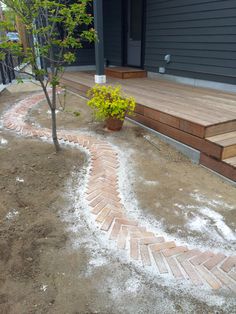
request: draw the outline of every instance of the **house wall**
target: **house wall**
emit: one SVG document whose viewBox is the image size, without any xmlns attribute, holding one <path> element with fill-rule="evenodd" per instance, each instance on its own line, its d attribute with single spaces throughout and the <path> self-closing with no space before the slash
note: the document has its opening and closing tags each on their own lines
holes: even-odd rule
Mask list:
<svg viewBox="0 0 236 314">
<path fill-rule="evenodd" d="M 123 34 L 122 33 L 122 0 L 103 0 L 104 14 L 104 57 L 108 60 L 109 64 L 116 65 L 122 65 L 123 54 L 122 39 Z"/>
<path fill-rule="evenodd" d="M 117 65 L 122 65 L 123 54 L 122 49 L 122 35 L 123 37 L 122 30 L 122 0 L 110 1 L 112 0 L 103 0 L 104 28 L 104 55 L 105 59 L 110 63 L 108 64 Z M 84 48 L 78 50 L 76 61 L 75 63 L 71 64 L 71 66 L 78 66 L 95 65 L 95 53 L 93 44 L 85 44 Z"/>
<path fill-rule="evenodd" d="M 81 49 L 78 49 L 76 56 L 76 62 L 71 64 L 71 66 L 79 66 L 94 65 L 95 63 L 95 52 L 94 45 L 92 44 L 90 44 L 90 46 L 85 47 Z"/>
<path fill-rule="evenodd" d="M 189 77 L 235 84 L 236 74 L 236 0 L 170 0 L 166 1 L 160 0 L 146 0 L 147 5 L 146 20 L 145 61 L 145 68 L 149 71 L 158 72 L 159 66 L 165 66 L 167 74 Z M 163 59 L 166 54 L 171 54 L 171 63 L 167 64 Z"/>
<path fill-rule="evenodd" d="M 83 48 L 77 50 L 76 55 L 76 61 L 67 66 L 69 67 L 67 68 L 78 66 L 87 66 L 94 65 L 95 63 L 95 52 L 94 43 L 84 42 L 83 44 Z M 92 5 L 88 7 L 88 13 L 93 14 L 93 7 Z M 83 26 L 83 29 L 85 29 L 88 27 L 84 28 Z"/>
</svg>

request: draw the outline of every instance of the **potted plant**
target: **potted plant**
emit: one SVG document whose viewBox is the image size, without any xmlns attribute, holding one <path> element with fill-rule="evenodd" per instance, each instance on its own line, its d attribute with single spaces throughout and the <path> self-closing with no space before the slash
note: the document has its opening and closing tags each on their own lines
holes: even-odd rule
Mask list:
<svg viewBox="0 0 236 314">
<path fill-rule="evenodd" d="M 132 114 L 135 108 L 135 100 L 133 97 L 129 97 L 122 92 L 120 86 L 100 85 L 96 85 L 90 89 L 87 94 L 89 98 L 88 103 L 89 106 L 94 109 L 96 118 L 101 119 L 106 121 L 106 127 L 110 130 L 117 131 L 121 129 L 126 115 L 127 113 L 128 115 Z"/>
</svg>

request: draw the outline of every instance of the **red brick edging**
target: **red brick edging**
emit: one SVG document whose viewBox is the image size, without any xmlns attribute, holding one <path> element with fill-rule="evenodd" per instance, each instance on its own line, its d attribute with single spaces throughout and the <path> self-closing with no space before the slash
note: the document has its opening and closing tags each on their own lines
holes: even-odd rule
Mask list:
<svg viewBox="0 0 236 314">
<path fill-rule="evenodd" d="M 109 239 L 116 242 L 118 249 L 127 251 L 132 260 L 141 261 L 144 267 L 155 265 L 157 274 L 162 275 L 169 274 L 175 280 L 187 281 L 194 285 L 205 285 L 215 290 L 223 288 L 229 289 L 236 294 L 236 256 L 226 256 L 221 253 L 214 253 L 210 251 L 203 252 L 198 249 L 191 249 L 186 246 L 179 245 L 174 241 L 170 241 L 162 236 L 149 231 L 142 227 L 141 223 L 129 218 L 121 201 L 118 184 L 118 176 L 117 171 L 119 167 L 119 162 L 117 154 L 113 149 L 110 144 L 103 140 L 97 139 L 93 136 L 81 135 L 73 135 L 66 131 L 58 131 L 58 138 L 69 143 L 77 144 L 89 151 L 91 158 L 91 167 L 85 197 L 95 221 L 99 225 L 101 229 L 109 234 Z M 24 120 L 29 110 L 44 99 L 43 92 L 32 96 L 20 101 L 7 111 L 3 116 L 3 126 L 25 136 L 42 137 L 50 138 L 51 131 L 45 128 L 39 129 L 25 122 Z"/>
</svg>

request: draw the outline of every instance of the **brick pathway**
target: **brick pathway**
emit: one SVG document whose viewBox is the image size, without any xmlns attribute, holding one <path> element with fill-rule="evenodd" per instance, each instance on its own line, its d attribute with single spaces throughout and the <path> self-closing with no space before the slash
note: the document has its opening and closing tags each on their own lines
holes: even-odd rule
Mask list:
<svg viewBox="0 0 236 314">
<path fill-rule="evenodd" d="M 155 234 L 142 227 L 142 223 L 129 218 L 121 201 L 118 186 L 118 176 L 117 171 L 119 167 L 119 162 L 117 154 L 107 142 L 91 136 L 81 135 L 73 135 L 66 131 L 58 131 L 58 139 L 84 147 L 90 153 L 91 159 L 91 166 L 88 183 L 86 189 L 85 197 L 95 221 L 99 225 L 101 230 L 107 232 L 110 240 L 115 241 L 119 250 L 126 250 L 129 259 L 134 260 L 141 261 L 144 267 L 149 267 L 155 265 L 156 272 L 161 276 L 168 274 L 176 281 L 187 281 L 195 285 L 199 286 L 203 285 L 215 290 L 224 288 L 232 291 L 236 294 L 236 256 L 226 256 L 220 253 L 214 253 L 210 251 L 201 251 L 198 249 L 191 249 L 187 246 L 179 245 L 174 241 L 170 241 L 161 235 Z M 31 125 L 27 124 L 24 120 L 30 108 L 36 105 L 44 99 L 43 93 L 34 95 L 19 102 L 6 112 L 3 117 L 3 123 L 5 127 L 25 136 L 50 138 L 51 131 L 48 129 L 38 129 Z"/>
</svg>

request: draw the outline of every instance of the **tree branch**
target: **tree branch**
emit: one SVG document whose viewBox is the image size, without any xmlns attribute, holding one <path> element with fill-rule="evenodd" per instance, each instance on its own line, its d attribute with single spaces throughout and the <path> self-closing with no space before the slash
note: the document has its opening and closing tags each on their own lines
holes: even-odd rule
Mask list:
<svg viewBox="0 0 236 314">
<path fill-rule="evenodd" d="M 10 70 L 14 70 L 16 72 L 21 74 L 25 74 L 30 76 L 34 78 L 35 78 L 35 75 L 31 73 L 24 71 L 15 69 L 15 68 L 10 66 L 10 65 L 5 64 L 5 66 L 9 68 Z M 3 62 L 0 62 L 2 64 L 3 66 Z"/>
</svg>

